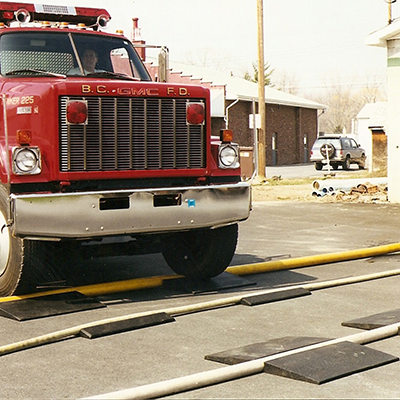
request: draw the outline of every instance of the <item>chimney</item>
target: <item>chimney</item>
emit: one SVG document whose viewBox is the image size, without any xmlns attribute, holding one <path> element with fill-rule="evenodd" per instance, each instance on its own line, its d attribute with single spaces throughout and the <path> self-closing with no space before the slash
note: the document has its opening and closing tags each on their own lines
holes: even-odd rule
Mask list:
<svg viewBox="0 0 400 400">
<path fill-rule="evenodd" d="M 145 41 L 141 40 L 141 30 L 138 26 L 138 22 L 139 18 L 135 17 L 136 18 L 132 18 L 133 23 L 132 38 L 132 43 L 135 45 L 139 45 L 136 49 L 142 61 L 146 61 L 146 56 Z"/>
</svg>

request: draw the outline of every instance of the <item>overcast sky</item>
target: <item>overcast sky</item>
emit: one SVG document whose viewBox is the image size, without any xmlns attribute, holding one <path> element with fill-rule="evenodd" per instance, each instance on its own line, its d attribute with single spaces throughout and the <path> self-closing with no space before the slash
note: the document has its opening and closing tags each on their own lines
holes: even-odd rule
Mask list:
<svg viewBox="0 0 400 400">
<path fill-rule="evenodd" d="M 385 26 L 388 19 L 388 6 L 385 0 L 264 0 L 265 61 L 271 64 L 277 73 L 283 71 L 288 74 L 296 76 L 299 86 L 305 91 L 325 86 L 337 79 L 346 84 L 363 84 L 368 82 L 385 80 L 386 69 L 386 53 L 384 49 L 365 46 L 365 39 L 368 34 Z M 102 0 L 46 0 L 46 4 L 63 4 L 105 8 L 110 12 L 112 19 L 109 31 L 113 32 L 117 29 L 124 29 L 126 36 L 131 37 L 132 17 L 138 17 L 143 39 L 149 44 L 164 45 L 169 48 L 171 60 L 182 61 L 211 60 L 218 69 L 225 69 L 241 77 L 246 70 L 252 71 L 252 62 L 257 60 L 257 0 L 122 0 L 118 1 Z M 400 1 L 393 5 L 393 18 L 400 17 Z"/>
</svg>

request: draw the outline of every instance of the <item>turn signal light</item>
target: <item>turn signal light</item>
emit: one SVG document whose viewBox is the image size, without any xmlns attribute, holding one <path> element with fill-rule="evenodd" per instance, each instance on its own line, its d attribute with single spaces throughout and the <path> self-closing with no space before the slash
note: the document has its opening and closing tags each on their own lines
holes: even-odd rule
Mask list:
<svg viewBox="0 0 400 400">
<path fill-rule="evenodd" d="M 67 122 L 71 124 L 84 124 L 87 122 L 88 114 L 87 102 L 80 100 L 75 100 L 73 101 L 69 101 L 66 108 L 67 112 Z"/>
<path fill-rule="evenodd" d="M 203 103 L 194 103 L 190 102 L 188 103 L 187 104 L 186 111 L 187 123 L 190 125 L 200 125 L 204 123 L 205 119 L 205 108 Z"/>
<path fill-rule="evenodd" d="M 22 129 L 17 131 L 17 140 L 18 144 L 23 145 L 28 145 L 31 143 L 32 139 L 32 134 L 31 130 L 26 129 Z"/>
<path fill-rule="evenodd" d="M 229 129 L 221 129 L 220 132 L 220 140 L 223 142 L 232 142 L 233 140 L 233 131 Z"/>
</svg>

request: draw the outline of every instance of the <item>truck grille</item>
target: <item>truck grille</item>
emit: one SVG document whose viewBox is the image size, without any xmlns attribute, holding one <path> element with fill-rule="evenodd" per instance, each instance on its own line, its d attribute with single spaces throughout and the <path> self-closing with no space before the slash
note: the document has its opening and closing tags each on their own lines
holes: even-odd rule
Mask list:
<svg viewBox="0 0 400 400">
<path fill-rule="evenodd" d="M 187 99 L 93 97 L 72 97 L 62 96 L 60 100 L 60 171 L 65 172 L 94 171 L 152 170 L 204 168 L 206 161 L 206 130 L 204 125 L 187 125 L 186 120 L 186 107 Z M 67 124 L 66 109 L 68 100 L 86 100 L 88 104 L 88 123 L 84 125 L 75 125 Z M 189 99 L 195 102 L 204 102 L 204 99 Z"/>
</svg>

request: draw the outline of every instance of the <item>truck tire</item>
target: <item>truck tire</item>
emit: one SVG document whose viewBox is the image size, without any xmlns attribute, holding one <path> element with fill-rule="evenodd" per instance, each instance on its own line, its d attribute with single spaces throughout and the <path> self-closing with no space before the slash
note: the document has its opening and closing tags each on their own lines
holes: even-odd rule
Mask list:
<svg viewBox="0 0 400 400">
<path fill-rule="evenodd" d="M 323 169 L 323 164 L 319 162 L 315 162 L 314 167 L 315 165 L 315 169 L 319 171 Z"/>
<path fill-rule="evenodd" d="M 358 165 L 359 169 L 361 170 L 365 169 L 366 157 L 364 153 L 361 157 L 361 160 Z"/>
<path fill-rule="evenodd" d="M 204 229 L 175 233 L 165 236 L 162 244 L 163 248 L 162 253 L 166 262 L 173 271 L 179 275 L 183 275 L 191 279 L 196 279 L 207 280 L 221 274 L 228 266 L 234 254 L 236 247 L 238 235 L 238 225 L 234 224 L 228 226 L 216 229 Z"/>
<path fill-rule="evenodd" d="M 344 170 L 349 170 L 351 165 L 350 157 L 348 156 L 347 156 L 344 161 L 343 164 L 343 166 L 342 166 Z"/>
<path fill-rule="evenodd" d="M 36 241 L 19 238 L 13 236 L 7 224 L 8 193 L 4 187 L 0 185 L 0 296 L 9 296 L 15 294 L 24 294 L 29 293 L 35 290 L 38 283 L 54 280 L 54 269 L 58 269 L 58 265 L 56 261 L 57 250 L 56 247 L 58 243 Z"/>
<path fill-rule="evenodd" d="M 335 152 L 335 148 L 333 144 L 331 143 L 324 143 L 320 148 L 320 152 L 323 157 L 326 158 L 327 158 L 328 155 L 331 159 Z"/>
</svg>

